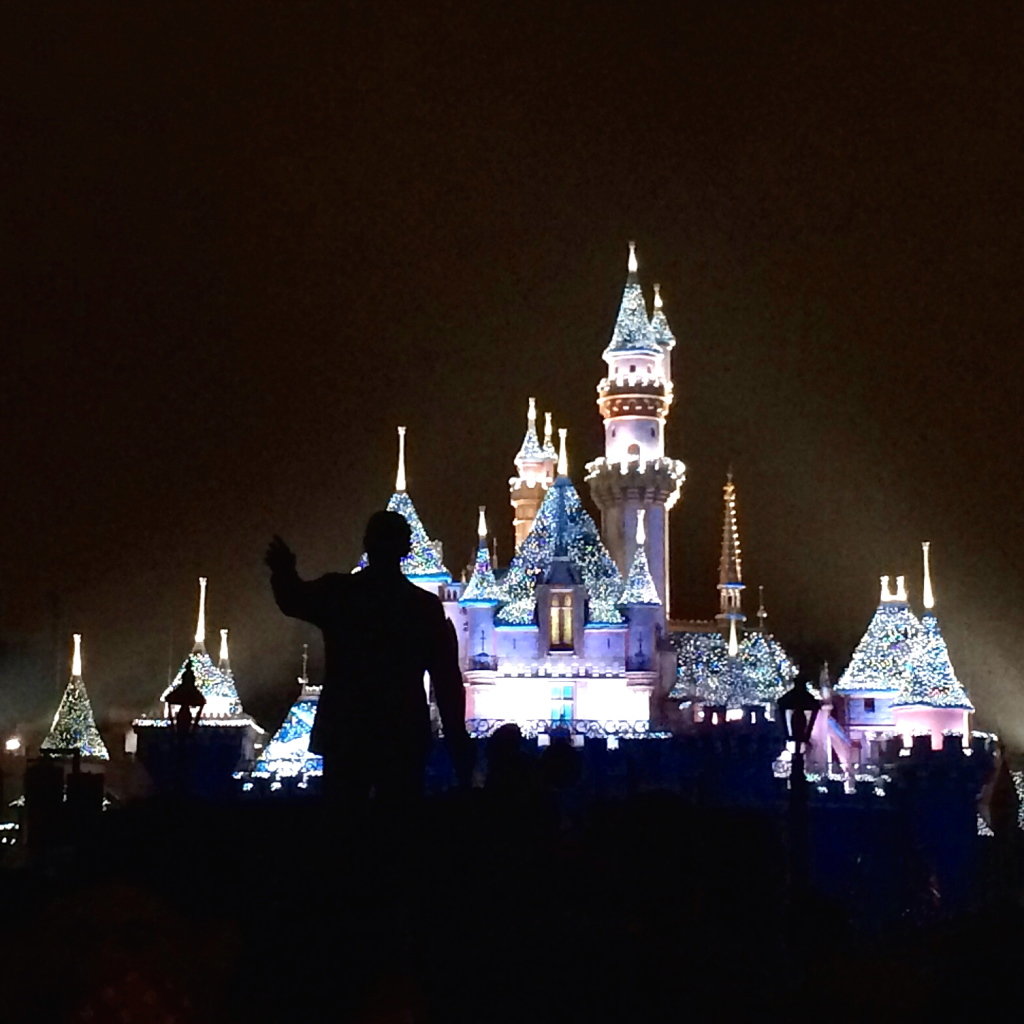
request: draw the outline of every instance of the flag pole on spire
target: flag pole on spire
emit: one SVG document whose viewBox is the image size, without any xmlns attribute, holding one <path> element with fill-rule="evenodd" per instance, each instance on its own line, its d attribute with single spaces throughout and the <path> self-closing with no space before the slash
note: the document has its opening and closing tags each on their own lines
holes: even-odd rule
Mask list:
<svg viewBox="0 0 1024 1024">
<path fill-rule="evenodd" d="M 206 620 L 206 601 L 207 577 L 199 577 L 200 590 L 199 605 L 197 620 L 197 626 L 194 641 L 194 650 L 205 650 Z"/>
<path fill-rule="evenodd" d="M 931 611 L 934 607 L 934 597 L 931 578 L 930 565 L 930 541 L 922 541 L 923 565 L 923 603 L 924 607 L 927 611 Z"/>
<path fill-rule="evenodd" d="M 398 426 L 398 432 L 399 446 L 398 463 L 395 488 L 396 492 L 403 493 L 406 491 L 405 449 L 405 442 L 406 426 Z"/>
</svg>

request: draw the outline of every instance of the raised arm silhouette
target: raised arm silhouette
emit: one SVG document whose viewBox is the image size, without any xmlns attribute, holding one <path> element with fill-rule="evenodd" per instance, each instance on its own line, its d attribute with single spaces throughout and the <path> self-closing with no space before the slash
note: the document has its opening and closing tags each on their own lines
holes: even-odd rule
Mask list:
<svg viewBox="0 0 1024 1024">
<path fill-rule="evenodd" d="M 322 630 L 325 654 L 323 686 L 309 748 L 324 757 L 324 789 L 330 799 L 359 802 L 375 794 L 380 801 L 405 803 L 421 797 L 431 733 L 423 673 L 429 673 L 441 717 L 446 743 L 461 786 L 468 786 L 474 753 L 464 725 L 465 697 L 457 655 L 457 637 L 437 597 L 410 583 L 401 572 L 400 561 L 410 551 L 410 529 L 400 514 L 383 510 L 370 516 L 363 539 L 369 565 L 354 574 L 333 573 L 305 582 L 296 572 L 296 556 L 281 538 L 274 536 L 265 557 L 278 607 L 287 615 L 310 622 Z"/>
</svg>

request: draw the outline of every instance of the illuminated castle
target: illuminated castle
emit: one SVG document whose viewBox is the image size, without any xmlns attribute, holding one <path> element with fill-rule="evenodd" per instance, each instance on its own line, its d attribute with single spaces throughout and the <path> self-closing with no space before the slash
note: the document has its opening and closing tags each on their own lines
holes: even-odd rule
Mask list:
<svg viewBox="0 0 1024 1024">
<path fill-rule="evenodd" d="M 407 490 L 405 427 L 398 427 L 398 469 L 388 508 L 403 515 L 411 527 L 411 550 L 401 568 L 411 582 L 437 595 L 456 630 L 467 693 L 467 720 L 474 735 L 486 735 L 502 722 L 516 721 L 529 736 L 557 729 L 611 737 L 682 733 L 711 726 L 771 724 L 776 701 L 796 680 L 797 668 L 765 627 L 763 591 L 753 627 L 742 610 L 744 589 L 736 486 L 730 471 L 724 487 L 717 615 L 703 622 L 670 621 L 669 514 L 681 496 L 686 467 L 665 453 L 665 427 L 673 396 L 671 357 L 676 344 L 655 285 L 653 312 L 649 317 L 631 244 L 624 292 L 604 355 L 608 372 L 596 387 L 605 433 L 605 454 L 587 464 L 585 479 L 602 518 L 600 530 L 588 513 L 571 478 L 566 429 L 554 430 L 547 412 L 541 438 L 535 398 L 528 401 L 525 435 L 513 460 L 517 472 L 509 481 L 515 551 L 507 567 L 493 563 L 485 508 L 478 509 L 476 558 L 468 579 L 456 580 L 445 564 L 440 544 L 431 540 Z M 885 583 L 881 605 L 834 692 L 825 673 L 819 686 L 823 704 L 808 759 L 824 771 L 879 760 L 884 743 L 928 732 L 938 744 L 946 731 L 968 735 L 970 702 L 955 676 L 931 607 L 930 581 L 926 581 L 924 620 L 913 617 L 901 582 L 893 594 Z M 308 738 L 318 696 L 303 672 L 302 693 L 251 775 L 255 778 L 307 778 L 320 772 L 319 760 L 308 755 Z"/>
</svg>

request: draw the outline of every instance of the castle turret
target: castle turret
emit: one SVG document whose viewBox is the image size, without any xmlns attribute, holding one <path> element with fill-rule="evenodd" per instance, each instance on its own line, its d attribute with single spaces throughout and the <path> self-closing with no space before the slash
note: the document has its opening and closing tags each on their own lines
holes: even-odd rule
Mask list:
<svg viewBox="0 0 1024 1024">
<path fill-rule="evenodd" d="M 637 513 L 637 531 L 634 557 L 618 604 L 626 613 L 629 623 L 626 665 L 627 672 L 652 672 L 656 670 L 656 644 L 658 623 L 662 617 L 661 602 L 647 559 L 644 525 L 645 511 L 641 508 Z"/>
<path fill-rule="evenodd" d="M 109 754 L 96 725 L 91 704 L 82 678 L 81 633 L 73 635 L 73 649 L 71 675 L 48 733 L 41 745 L 41 751 L 67 754 L 75 751 L 84 757 L 108 760 Z"/>
<path fill-rule="evenodd" d="M 672 401 L 672 383 L 668 370 L 668 354 L 674 342 L 659 300 L 654 321 L 649 321 L 639 278 L 634 243 L 630 243 L 627 279 L 611 339 L 603 355 L 609 373 L 598 385 L 598 405 L 605 424 L 605 455 L 587 465 L 587 477 L 593 497 L 602 512 L 602 534 L 622 574 L 626 575 L 634 558 L 637 512 L 642 508 L 646 512 L 647 557 L 662 605 L 662 618 L 668 614 L 669 593 L 668 513 L 679 498 L 686 468 L 681 461 L 664 457 L 664 427 Z"/>
<path fill-rule="evenodd" d="M 496 667 L 494 632 L 494 610 L 501 601 L 501 592 L 494 575 L 487 540 L 487 526 L 484 506 L 480 506 L 478 521 L 478 546 L 473 573 L 459 600 L 460 608 L 464 610 L 467 617 L 467 637 L 465 642 L 468 670 L 491 671 Z"/>
<path fill-rule="evenodd" d="M 510 479 L 510 498 L 514 513 L 515 545 L 517 550 L 528 535 L 547 489 L 553 483 L 556 457 L 551 438 L 551 413 L 546 414 L 545 443 L 541 444 L 538 438 L 536 426 L 536 400 L 531 396 L 528 401 L 527 429 L 521 447 L 514 460 L 519 475 Z"/>
</svg>

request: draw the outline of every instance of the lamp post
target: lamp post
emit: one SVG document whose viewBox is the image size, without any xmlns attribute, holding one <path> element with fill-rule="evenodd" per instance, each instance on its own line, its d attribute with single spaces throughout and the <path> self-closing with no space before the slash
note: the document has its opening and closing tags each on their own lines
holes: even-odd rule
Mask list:
<svg viewBox="0 0 1024 1024">
<path fill-rule="evenodd" d="M 791 829 L 792 882 L 794 886 L 801 884 L 806 879 L 809 865 L 807 825 L 807 789 L 804 760 L 804 752 L 810 741 L 821 703 L 807 688 L 807 681 L 797 681 L 792 688 L 778 699 L 777 708 L 783 720 L 787 744 L 792 744 L 792 756 L 789 785 Z"/>
<path fill-rule="evenodd" d="M 166 714 L 175 738 L 173 745 L 178 791 L 184 792 L 188 775 L 187 755 L 188 741 L 198 725 L 206 700 L 196 684 L 191 656 L 179 682 L 165 697 Z"/>
</svg>

